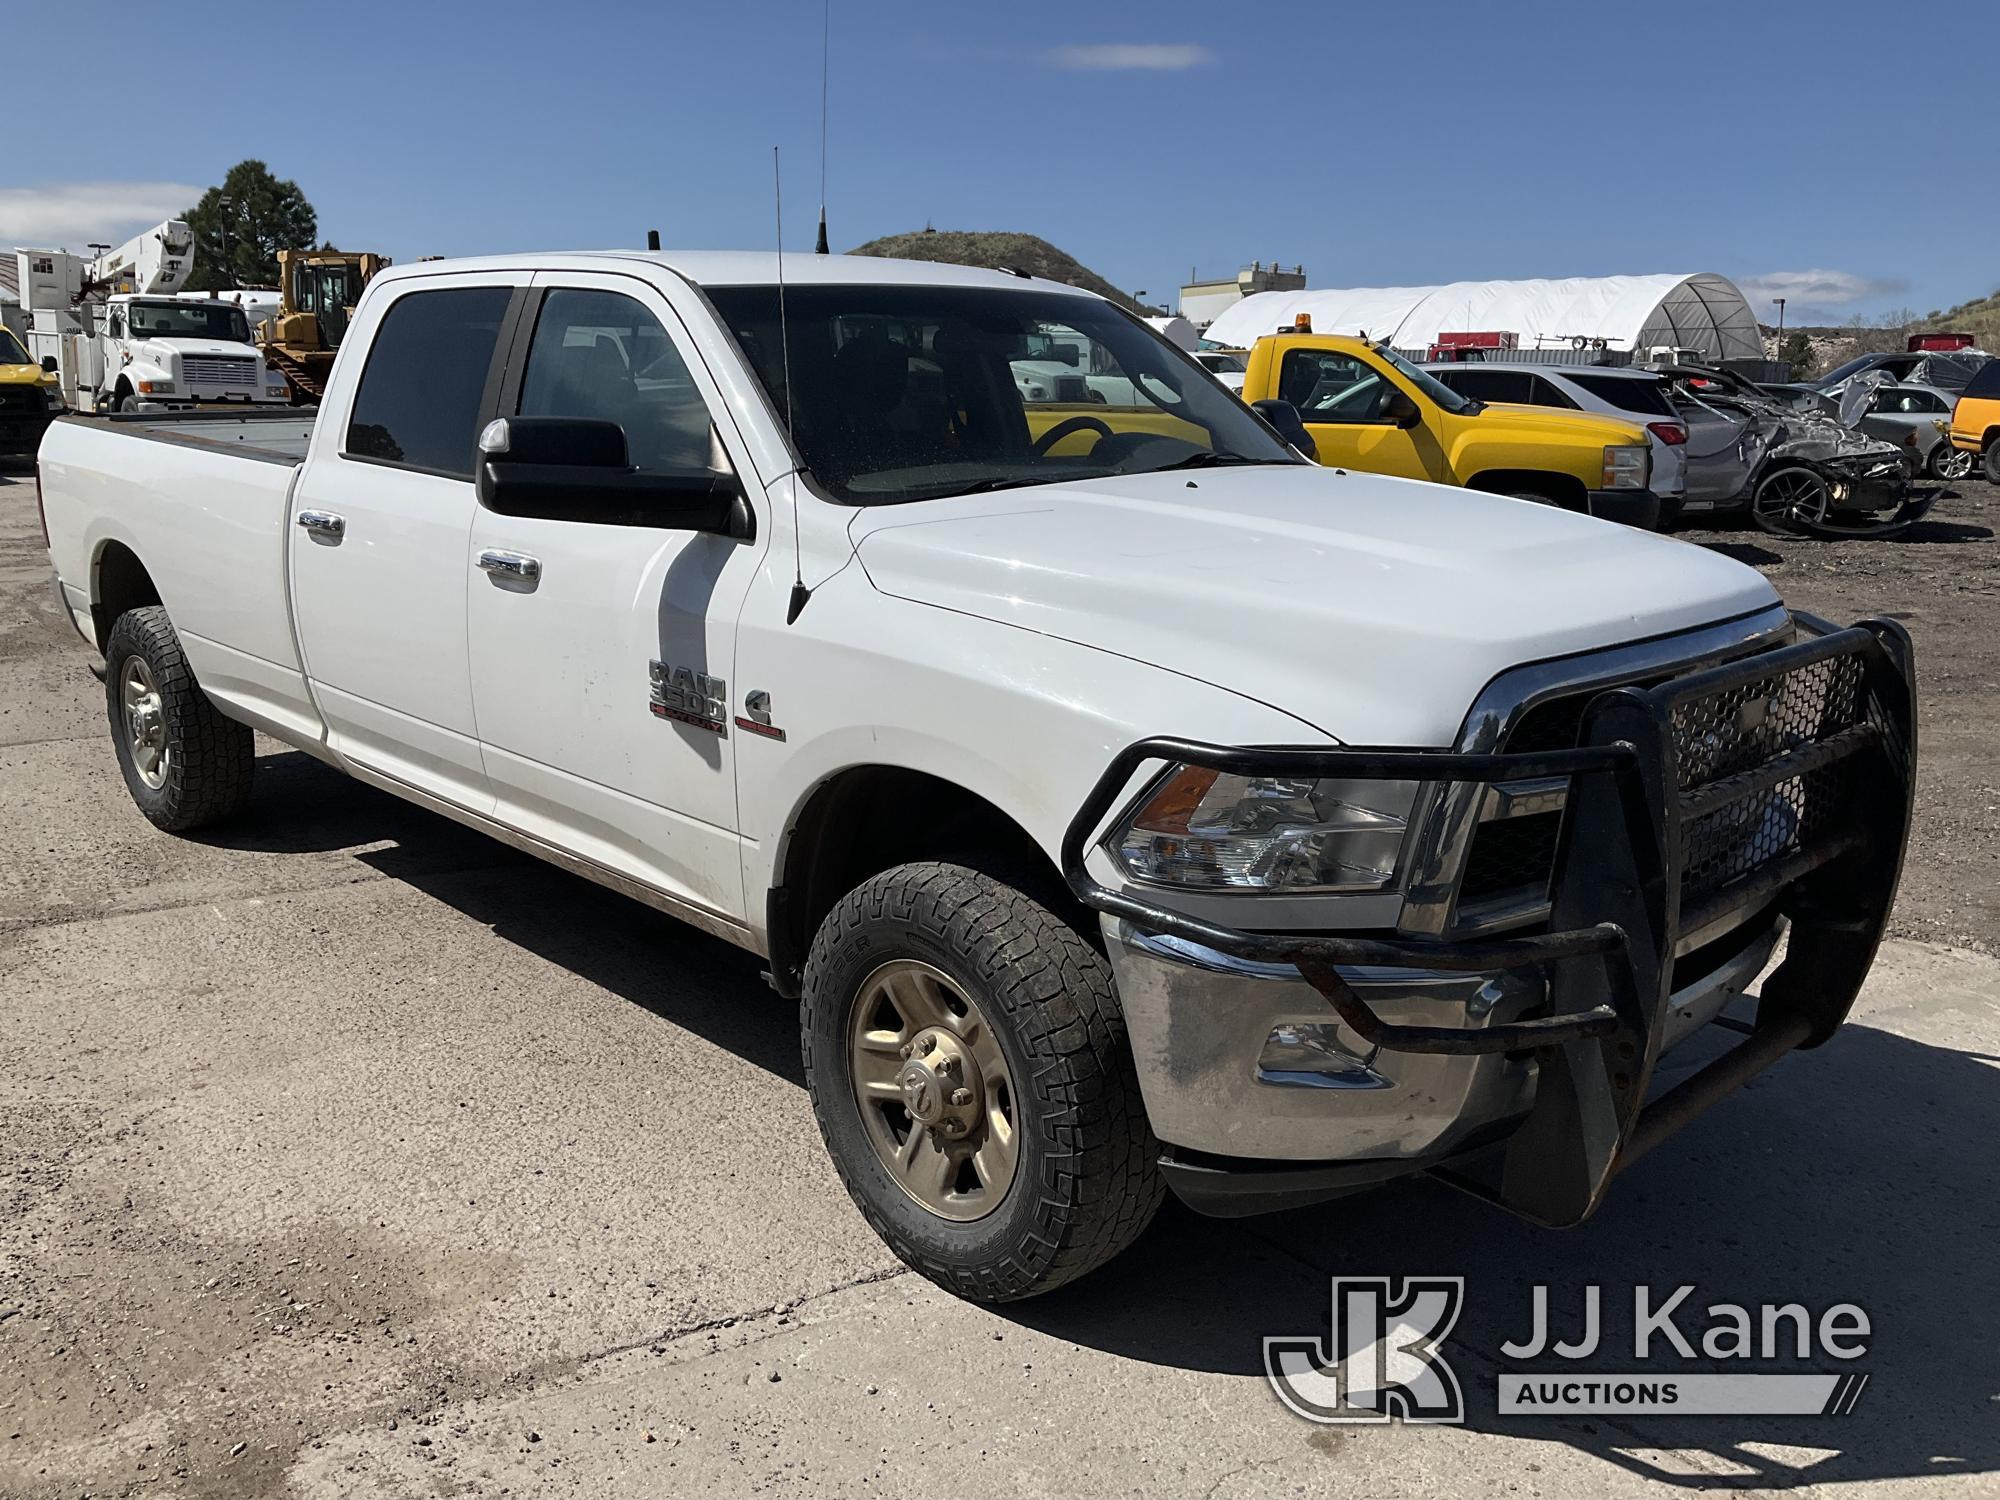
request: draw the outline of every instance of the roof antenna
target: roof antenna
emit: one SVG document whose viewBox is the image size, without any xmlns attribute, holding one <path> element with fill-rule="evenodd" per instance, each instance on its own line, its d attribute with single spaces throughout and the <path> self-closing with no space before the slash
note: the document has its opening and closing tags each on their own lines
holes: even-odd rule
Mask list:
<svg viewBox="0 0 2000 1500">
<path fill-rule="evenodd" d="M 825 255 L 830 254 L 826 220 L 828 60 L 830 49 L 830 0 L 823 0 L 822 90 L 820 211 L 815 254 Z"/>
<path fill-rule="evenodd" d="M 658 252 L 661 248 L 660 230 L 650 228 L 647 232 L 647 248 L 649 252 Z"/>
<path fill-rule="evenodd" d="M 781 361 L 785 390 L 787 439 L 796 445 L 795 426 L 793 416 L 792 378 L 789 362 L 788 324 L 783 266 L 782 194 L 779 147 L 773 145 L 774 195 L 777 236 L 777 283 L 781 349 Z M 794 525 L 795 562 L 795 580 L 790 593 L 786 622 L 788 626 L 794 624 L 812 593 L 803 582 L 799 511 L 799 485 L 795 466 L 791 496 Z"/>
</svg>

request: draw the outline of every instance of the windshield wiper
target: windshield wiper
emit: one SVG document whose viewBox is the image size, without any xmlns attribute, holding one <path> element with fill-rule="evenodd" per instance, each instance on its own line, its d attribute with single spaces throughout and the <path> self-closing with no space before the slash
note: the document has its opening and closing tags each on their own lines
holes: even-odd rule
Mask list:
<svg viewBox="0 0 2000 1500">
<path fill-rule="evenodd" d="M 1183 459 L 1155 468 L 1127 471 L 1133 474 L 1158 473 L 1192 469 L 1234 466 L 1292 465 L 1299 461 L 1280 457 L 1261 459 L 1233 453 L 1204 450 L 1189 455 Z"/>
<path fill-rule="evenodd" d="M 1004 490 L 1042 485 L 1061 481 L 1052 476 L 1010 478 L 992 477 L 976 480 L 962 486 L 909 494 L 898 497 L 898 503 L 959 497 Z"/>
</svg>

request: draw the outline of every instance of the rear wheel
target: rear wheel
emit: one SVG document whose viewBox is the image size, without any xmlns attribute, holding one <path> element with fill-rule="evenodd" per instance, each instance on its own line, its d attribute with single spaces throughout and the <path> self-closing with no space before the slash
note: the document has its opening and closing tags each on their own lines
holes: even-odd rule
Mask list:
<svg viewBox="0 0 2000 1500">
<path fill-rule="evenodd" d="M 150 606 L 126 612 L 115 622 L 105 645 L 107 706 L 116 757 L 132 798 L 148 819 L 163 830 L 180 832 L 217 822 L 239 811 L 248 800 L 255 768 L 250 728 L 221 715 L 196 683 L 163 607 Z"/>
<path fill-rule="evenodd" d="M 1987 482 L 2000 485 L 2000 438 L 1989 442 L 1984 452 L 1983 461 L 1983 471 Z"/>
<path fill-rule="evenodd" d="M 985 1301 L 1011 1300 L 1051 1290 L 1102 1264 L 1137 1239 L 1160 1205 L 1163 1187 L 1107 963 L 1077 932 L 1021 889 L 961 865 L 924 863 L 899 866 L 872 878 L 842 900 L 821 925 L 807 962 L 801 1006 L 807 1080 L 817 1121 L 840 1176 L 865 1218 L 902 1260 L 957 1295 Z"/>
</svg>

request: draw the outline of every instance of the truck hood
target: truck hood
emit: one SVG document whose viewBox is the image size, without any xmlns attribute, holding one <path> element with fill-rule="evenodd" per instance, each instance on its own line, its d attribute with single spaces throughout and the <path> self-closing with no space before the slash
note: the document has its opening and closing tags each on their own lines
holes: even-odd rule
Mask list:
<svg viewBox="0 0 2000 1500">
<path fill-rule="evenodd" d="M 1633 445 L 1650 441 L 1640 423 L 1599 413 L 1566 411 L 1524 404 L 1488 402 L 1480 415 L 1504 416 L 1509 425 L 1518 428 L 1532 428 L 1538 432 L 1611 444 Z"/>
<path fill-rule="evenodd" d="M 1757 571 L 1699 547 L 1528 502 L 1429 484 L 1304 465 L 1135 476 L 861 510 L 850 527 L 865 574 L 880 592 L 1066 639 L 1245 694 L 1346 743 L 1419 747 L 1449 744 L 1481 686 L 1513 666 L 1713 624 L 1775 605 L 1777 596 Z M 1149 730 L 1201 737 L 1203 726 L 1163 721 Z"/>
</svg>

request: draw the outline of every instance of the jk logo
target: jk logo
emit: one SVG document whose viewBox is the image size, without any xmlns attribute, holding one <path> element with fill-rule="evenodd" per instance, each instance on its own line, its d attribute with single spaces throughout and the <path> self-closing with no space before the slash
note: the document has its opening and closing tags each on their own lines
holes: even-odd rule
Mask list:
<svg viewBox="0 0 2000 1500">
<path fill-rule="evenodd" d="M 1464 1288 L 1463 1277 L 1404 1277 L 1397 1292 L 1388 1277 L 1333 1277 L 1331 1345 L 1311 1336 L 1269 1337 L 1263 1342 L 1267 1375 L 1280 1400 L 1299 1417 L 1321 1424 L 1402 1421 L 1410 1423 L 1461 1423 L 1465 1416 L 1460 1382 L 1440 1351 L 1460 1312 Z"/>
</svg>

